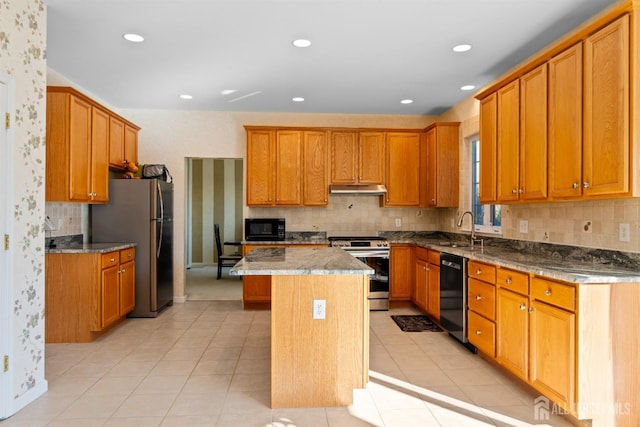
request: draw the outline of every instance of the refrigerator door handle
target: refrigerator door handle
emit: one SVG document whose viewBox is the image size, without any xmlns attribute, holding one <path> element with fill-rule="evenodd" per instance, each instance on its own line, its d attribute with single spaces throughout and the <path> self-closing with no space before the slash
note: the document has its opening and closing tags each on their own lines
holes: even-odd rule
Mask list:
<svg viewBox="0 0 640 427">
<path fill-rule="evenodd" d="M 160 230 L 158 240 L 158 244 L 156 254 L 156 258 L 160 258 L 161 249 L 162 247 L 162 242 L 164 223 L 164 208 L 163 204 L 162 193 L 159 181 L 156 181 L 157 185 L 157 190 L 158 198 L 160 209 L 160 216 L 159 220 L 160 226 Z"/>
</svg>

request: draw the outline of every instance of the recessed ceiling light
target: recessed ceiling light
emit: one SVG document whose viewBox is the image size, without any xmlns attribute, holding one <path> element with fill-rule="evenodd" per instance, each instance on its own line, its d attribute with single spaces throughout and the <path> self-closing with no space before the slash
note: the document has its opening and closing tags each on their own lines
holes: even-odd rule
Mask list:
<svg viewBox="0 0 640 427">
<path fill-rule="evenodd" d="M 144 37 L 140 35 L 132 33 L 127 33 L 129 34 L 124 34 L 123 37 L 125 39 L 128 41 L 136 43 L 144 41 Z"/>
<path fill-rule="evenodd" d="M 403 104 L 409 104 L 413 103 L 413 100 L 411 99 L 404 99 L 400 101 Z"/>
<path fill-rule="evenodd" d="M 473 85 L 465 85 L 460 88 L 460 89 L 464 91 L 467 91 L 472 90 L 476 87 Z"/>
<path fill-rule="evenodd" d="M 295 39 L 297 40 L 293 40 L 292 44 L 296 47 L 305 48 L 311 46 L 311 41 L 306 39 Z"/>
<path fill-rule="evenodd" d="M 236 92 L 236 90 L 232 89 L 225 89 L 227 90 L 222 90 L 221 93 L 223 95 L 228 95 Z"/>
<path fill-rule="evenodd" d="M 187 94 L 181 94 L 180 97 L 182 99 L 189 100 L 193 98 L 191 95 Z"/>
<path fill-rule="evenodd" d="M 452 50 L 455 52 L 465 52 L 470 50 L 471 49 L 471 45 L 467 44 L 461 44 L 453 47 Z"/>
<path fill-rule="evenodd" d="M 303 102 L 304 100 L 304 98 L 302 97 L 296 97 L 292 98 L 292 101 L 297 102 Z"/>
</svg>

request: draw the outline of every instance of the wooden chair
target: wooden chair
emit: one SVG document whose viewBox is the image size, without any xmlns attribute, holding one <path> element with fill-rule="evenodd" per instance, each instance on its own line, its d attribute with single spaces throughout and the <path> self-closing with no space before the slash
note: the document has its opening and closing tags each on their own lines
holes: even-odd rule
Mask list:
<svg viewBox="0 0 640 427">
<path fill-rule="evenodd" d="M 219 224 L 214 224 L 215 239 L 216 243 L 217 255 L 217 280 L 221 279 L 222 269 L 223 266 L 233 266 L 242 259 L 242 255 L 238 254 L 231 254 L 225 255 L 223 252 L 223 246 L 221 242 L 220 235 Z M 240 242 L 224 242 L 224 245 L 235 246 L 241 246 Z"/>
</svg>

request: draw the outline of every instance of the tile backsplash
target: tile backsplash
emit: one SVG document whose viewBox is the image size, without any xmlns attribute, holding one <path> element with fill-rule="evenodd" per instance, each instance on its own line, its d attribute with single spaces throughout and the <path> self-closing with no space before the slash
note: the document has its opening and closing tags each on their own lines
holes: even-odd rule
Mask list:
<svg viewBox="0 0 640 427">
<path fill-rule="evenodd" d="M 81 234 L 88 237 L 89 223 L 89 204 L 54 202 L 47 202 L 45 208 L 45 212 L 55 227 L 50 232 L 46 231 L 46 237 L 51 237 L 73 235 Z"/>
</svg>

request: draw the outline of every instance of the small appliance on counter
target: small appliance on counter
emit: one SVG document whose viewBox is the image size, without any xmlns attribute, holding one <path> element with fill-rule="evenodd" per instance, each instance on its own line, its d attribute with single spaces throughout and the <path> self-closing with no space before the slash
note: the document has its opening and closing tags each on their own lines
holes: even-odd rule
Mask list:
<svg viewBox="0 0 640 427">
<path fill-rule="evenodd" d="M 285 241 L 285 218 L 245 218 L 245 241 Z"/>
</svg>

